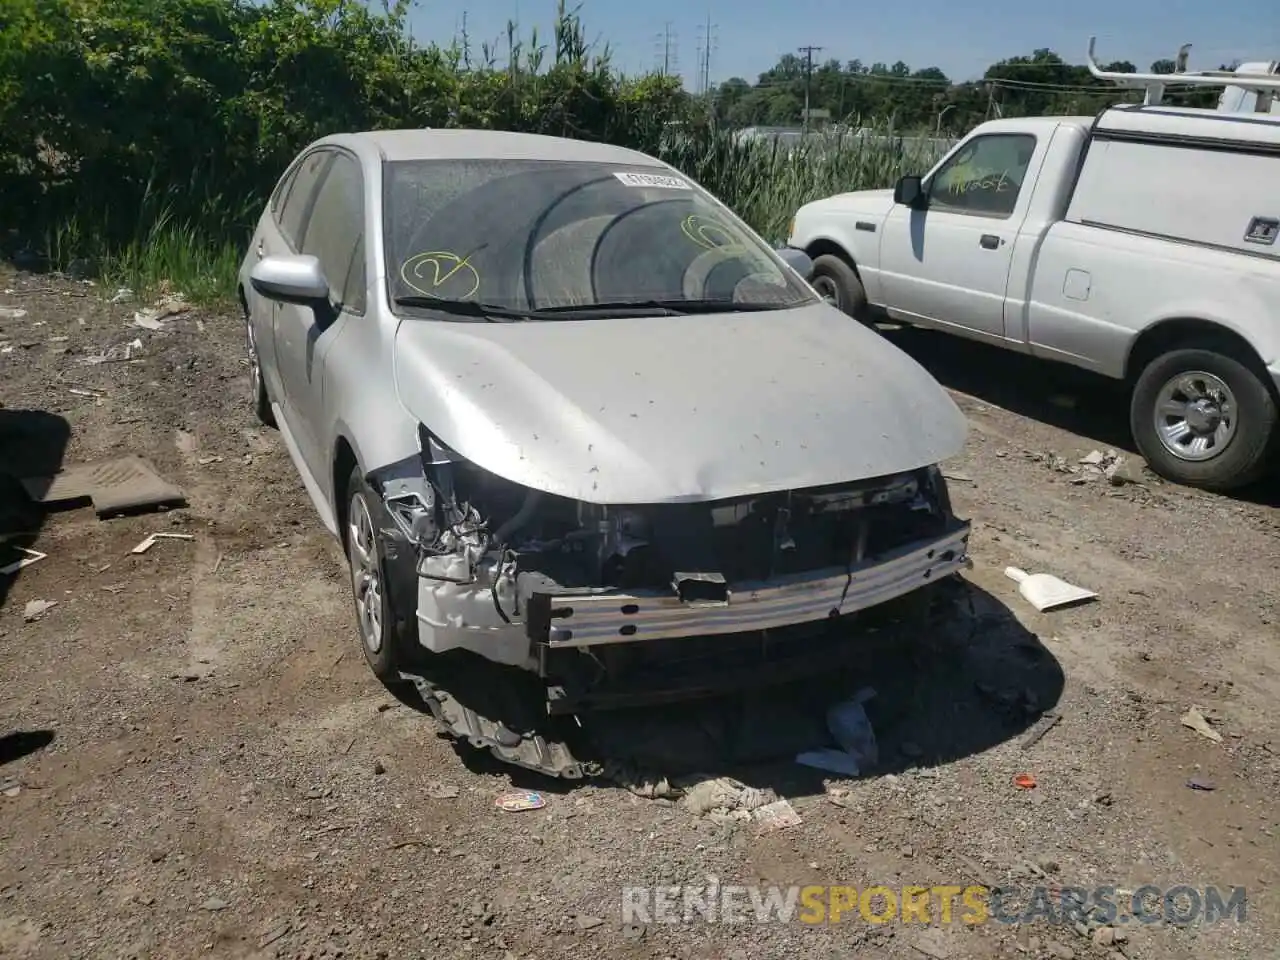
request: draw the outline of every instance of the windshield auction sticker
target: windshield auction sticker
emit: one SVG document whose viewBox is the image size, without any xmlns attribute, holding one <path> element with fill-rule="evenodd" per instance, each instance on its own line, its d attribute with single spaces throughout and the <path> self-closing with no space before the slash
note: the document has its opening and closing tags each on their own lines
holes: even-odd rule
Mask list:
<svg viewBox="0 0 1280 960">
<path fill-rule="evenodd" d="M 625 172 L 614 173 L 619 181 L 628 186 L 637 187 L 652 187 L 656 188 L 688 190 L 692 188 L 687 181 L 677 177 L 665 175 Z"/>
</svg>

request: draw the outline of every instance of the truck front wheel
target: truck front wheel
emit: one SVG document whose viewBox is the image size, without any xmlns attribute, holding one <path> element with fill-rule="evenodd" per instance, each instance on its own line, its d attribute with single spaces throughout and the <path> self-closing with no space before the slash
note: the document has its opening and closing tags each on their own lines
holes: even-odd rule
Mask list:
<svg viewBox="0 0 1280 960">
<path fill-rule="evenodd" d="M 852 266 L 840 257 L 832 254 L 823 254 L 814 259 L 812 285 L 821 296 L 843 312 L 869 327 L 874 327 L 864 287 Z"/>
<path fill-rule="evenodd" d="M 1257 481 L 1267 469 L 1267 456 L 1277 435 L 1278 407 L 1268 384 L 1252 370 L 1249 361 L 1226 346 L 1215 349 L 1192 347 L 1171 350 L 1150 361 L 1138 377 L 1131 397 L 1130 424 L 1137 446 L 1155 472 L 1175 482 L 1210 490 L 1229 491 Z"/>
</svg>

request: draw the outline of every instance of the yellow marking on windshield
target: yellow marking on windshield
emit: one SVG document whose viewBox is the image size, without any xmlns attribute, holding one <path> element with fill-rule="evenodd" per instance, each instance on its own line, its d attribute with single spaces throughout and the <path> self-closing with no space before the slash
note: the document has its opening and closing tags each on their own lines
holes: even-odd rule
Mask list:
<svg viewBox="0 0 1280 960">
<path fill-rule="evenodd" d="M 404 261 L 401 268 L 401 276 L 406 285 L 424 296 L 466 300 L 479 290 L 480 278 L 477 270 L 469 261 L 469 257 L 461 257 L 449 251 L 432 251 L 417 254 Z"/>
<path fill-rule="evenodd" d="M 690 215 L 681 222 L 681 231 L 686 237 L 696 244 L 708 250 L 737 250 L 742 248 L 741 242 L 735 240 L 732 232 L 728 226 L 718 221 L 710 219 L 705 220 L 695 215 Z"/>
</svg>

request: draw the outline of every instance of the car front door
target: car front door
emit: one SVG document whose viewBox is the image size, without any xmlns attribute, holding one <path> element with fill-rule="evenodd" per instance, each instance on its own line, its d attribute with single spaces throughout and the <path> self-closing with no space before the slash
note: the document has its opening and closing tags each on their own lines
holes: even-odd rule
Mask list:
<svg viewBox="0 0 1280 960">
<path fill-rule="evenodd" d="M 258 260 L 271 256 L 294 254 L 298 252 L 303 229 L 310 214 L 318 185 L 332 158 L 332 150 L 320 149 L 308 152 L 297 161 L 283 179 L 271 201 L 270 216 L 264 218 L 254 242 L 254 257 Z M 272 398 L 276 401 L 287 424 L 291 424 L 296 417 L 283 382 L 275 342 L 275 327 L 282 304 L 249 291 L 251 313 L 255 318 L 254 335 L 263 377 Z"/>
<path fill-rule="evenodd" d="M 924 184 L 927 200 L 921 209 L 896 204 L 882 230 L 880 255 L 883 296 L 891 316 L 989 339 L 1005 338 L 1004 307 L 1015 241 L 1027 213 L 1034 177 L 1043 153 L 1034 135 L 1023 133 L 995 133 L 976 136 L 947 160 Z"/>
<path fill-rule="evenodd" d="M 365 271 L 363 229 L 363 178 L 359 160 L 343 150 L 332 149 L 301 231 L 298 252 L 316 257 L 330 287 L 330 306 L 314 308 L 280 303 L 276 313 L 274 340 L 282 385 L 291 405 L 290 428 L 303 459 L 317 481 L 325 477 L 330 453 L 326 448 L 324 377 L 325 358 L 347 322 L 365 312 Z"/>
</svg>

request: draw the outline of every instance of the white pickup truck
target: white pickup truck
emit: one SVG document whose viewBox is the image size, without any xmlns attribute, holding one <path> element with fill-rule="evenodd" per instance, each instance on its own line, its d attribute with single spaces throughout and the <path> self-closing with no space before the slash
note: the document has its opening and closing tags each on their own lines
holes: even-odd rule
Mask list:
<svg viewBox="0 0 1280 960">
<path fill-rule="evenodd" d="M 1090 370 L 1131 384 L 1130 423 L 1136 444 L 1153 469 L 1172 480 L 1209 489 L 1234 489 L 1258 479 L 1273 461 L 1280 437 L 1280 114 L 1264 112 L 1280 89 L 1280 76 L 1240 78 L 1240 74 L 1113 75 L 1097 69 L 1089 45 L 1094 74 L 1148 89 L 1148 104 L 1111 107 L 1095 117 L 1004 119 L 981 124 L 922 177 L 904 176 L 894 189 L 849 193 L 810 203 L 797 212 L 788 242 L 814 259 L 813 287 L 850 315 L 867 323 L 881 317 L 952 333 Z M 1183 109 L 1159 105 L 1165 82 L 1196 83 L 1233 84 L 1258 94 L 1254 113 Z"/>
</svg>

